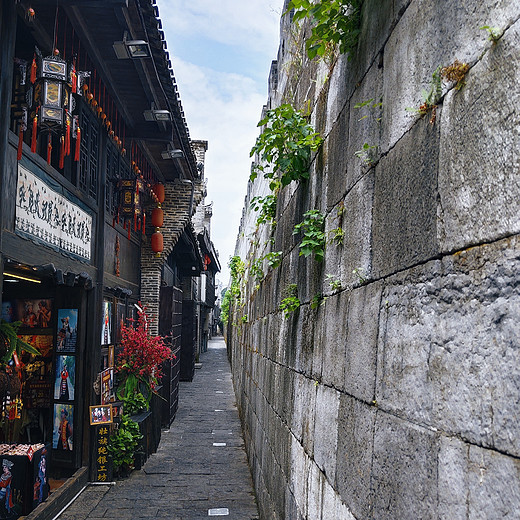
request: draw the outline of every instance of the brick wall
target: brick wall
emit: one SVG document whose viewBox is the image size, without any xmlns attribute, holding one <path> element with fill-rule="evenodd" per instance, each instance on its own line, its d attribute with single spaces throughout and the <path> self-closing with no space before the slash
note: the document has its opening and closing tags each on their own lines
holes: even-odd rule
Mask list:
<svg viewBox="0 0 520 520">
<path fill-rule="evenodd" d="M 152 251 L 150 237 L 154 231 L 148 218 L 146 233 L 147 240 L 141 251 L 141 302 L 147 307 L 148 313 L 152 320 L 150 328 L 152 334 L 158 334 L 159 299 L 162 267 L 166 259 L 173 250 L 186 226 L 191 224 L 191 218 L 197 206 L 203 198 L 204 192 L 203 184 L 199 182 L 194 182 L 193 202 L 191 215 L 190 208 L 192 193 L 192 184 L 177 180 L 165 184 L 165 201 L 162 205 L 164 212 L 164 224 L 161 230 L 164 241 L 164 250 L 158 258 Z"/>
</svg>

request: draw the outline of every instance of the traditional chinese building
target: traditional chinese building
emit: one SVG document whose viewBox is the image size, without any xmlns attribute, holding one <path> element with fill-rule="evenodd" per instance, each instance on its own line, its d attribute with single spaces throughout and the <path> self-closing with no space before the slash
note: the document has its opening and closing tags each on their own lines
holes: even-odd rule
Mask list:
<svg viewBox="0 0 520 520">
<path fill-rule="evenodd" d="M 19 402 L 3 398 L 4 443 L 41 447 L 47 460 L 46 476 L 67 484 L 47 501 L 57 511 L 83 482 L 110 478 L 100 444 L 104 430 L 91 426 L 89 407 L 114 401 L 113 367 L 120 338 L 120 324 L 136 315 L 136 304 L 147 305 L 153 331 L 167 335 L 178 353 L 181 341 L 195 341 L 200 325 L 188 321 L 190 304 L 186 289 L 207 265 L 190 220 L 203 196 L 203 187 L 155 2 L 148 0 L 60 0 L 52 5 L 44 0 L 24 1 L 6 0 L 0 4 L 0 194 L 0 260 L 3 321 L 22 321 L 18 334 L 40 351 L 41 357 L 19 360 L 26 365 Z M 175 414 L 179 362 L 168 368 L 162 391 L 168 398 L 161 422 L 170 423 Z M 20 494 L 19 514 L 28 513 L 31 508 Z M 10 471 L 16 473 L 19 462 L 15 461 Z"/>
</svg>

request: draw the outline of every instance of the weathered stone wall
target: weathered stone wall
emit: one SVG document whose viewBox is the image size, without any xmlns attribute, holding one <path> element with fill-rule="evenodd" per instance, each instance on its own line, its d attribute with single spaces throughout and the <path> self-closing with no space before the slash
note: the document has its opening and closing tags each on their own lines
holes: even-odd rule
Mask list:
<svg viewBox="0 0 520 520">
<path fill-rule="evenodd" d="M 308 62 L 302 51 L 303 40 L 287 18 L 282 19 L 282 39 L 268 107 L 289 101 L 301 108 L 310 99 L 313 123 L 326 140 L 314 159 L 309 183 L 286 187 L 279 196 L 274 244 L 268 242 L 272 231 L 265 225 L 251 236 L 251 217 L 246 214 L 250 197 L 266 191 L 261 180 L 250 186 L 241 232 L 236 251 L 248 250 L 247 265 L 268 251 L 283 251 L 282 266 L 273 270 L 264 265 L 267 276 L 261 284 L 246 276 L 242 304 L 234 309 L 229 333 L 235 386 L 261 512 L 264 519 L 449 520 L 520 518 L 520 255 L 520 4 L 515 0 L 454 1 L 450 0 L 365 0 L 363 12 L 362 32 L 357 52 L 350 61 L 341 55 L 333 64 Z M 343 245 L 328 243 L 323 264 L 301 257 L 293 228 L 306 210 L 316 208 L 327 214 L 326 230 L 342 227 L 346 234 Z M 446 82 L 435 120 L 415 116 L 404 109 L 421 105 L 421 88 L 428 89 L 434 69 L 458 59 L 472 65 L 460 92 Z M 302 307 L 286 319 L 278 308 L 286 285 L 296 283 Z M 366 165 L 353 154 L 366 142 L 378 148 L 372 165 Z M 497 43 L 487 40 L 484 24 L 505 31 Z M 368 99 L 382 100 L 382 109 L 355 109 L 354 105 Z M 323 305 L 312 310 L 310 300 L 320 292 L 328 297 Z M 325 275 L 341 280 L 342 290 L 331 291 Z"/>
</svg>

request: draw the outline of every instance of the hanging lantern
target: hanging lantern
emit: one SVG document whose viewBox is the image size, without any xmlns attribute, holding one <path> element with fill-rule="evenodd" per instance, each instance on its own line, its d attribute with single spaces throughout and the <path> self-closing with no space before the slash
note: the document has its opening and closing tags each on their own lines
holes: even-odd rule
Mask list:
<svg viewBox="0 0 520 520">
<path fill-rule="evenodd" d="M 151 218 L 152 226 L 156 228 L 160 228 L 163 226 L 164 220 L 164 213 L 163 209 L 159 207 L 160 208 L 153 208 Z"/>
<path fill-rule="evenodd" d="M 156 256 L 159 257 L 161 252 L 164 250 L 164 246 L 163 237 L 162 233 L 156 229 L 156 231 L 152 234 L 151 241 L 151 247 Z"/>
<path fill-rule="evenodd" d="M 71 88 L 68 83 L 67 62 L 59 57 L 59 55 L 54 55 L 41 59 L 41 64 L 39 77 L 36 82 L 34 90 L 34 104 L 40 107 L 39 121 L 41 128 L 54 129 L 66 126 L 66 111 L 72 112 L 73 108 L 73 99 L 71 93 Z"/>
<path fill-rule="evenodd" d="M 119 182 L 120 202 L 120 214 L 125 219 L 134 217 L 141 214 L 142 210 L 141 205 L 141 199 L 140 195 L 142 190 L 142 186 L 139 179 L 124 179 Z"/>
<path fill-rule="evenodd" d="M 158 203 L 161 204 L 164 202 L 165 198 L 165 186 L 162 184 L 155 184 L 153 187 L 153 191 L 157 198 Z"/>
</svg>

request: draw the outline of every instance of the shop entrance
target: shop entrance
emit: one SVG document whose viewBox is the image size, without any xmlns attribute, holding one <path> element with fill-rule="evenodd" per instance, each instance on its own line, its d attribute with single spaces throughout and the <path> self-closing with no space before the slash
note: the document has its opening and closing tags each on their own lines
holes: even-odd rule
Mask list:
<svg viewBox="0 0 520 520">
<path fill-rule="evenodd" d="M 12 341 L 0 341 L 0 387 L 1 409 L 0 434 L 0 459 L 2 466 L 0 481 L 0 518 L 15 518 L 28 513 L 48 496 L 49 490 L 59 487 L 82 463 L 84 396 L 84 367 L 86 308 L 86 290 L 77 286 L 77 276 L 72 273 L 42 274 L 39 269 L 4 264 L 1 318 L 1 332 L 4 340 L 14 333 L 24 344 L 19 343 L 13 353 Z M 29 354 L 27 345 L 38 351 Z"/>
</svg>

